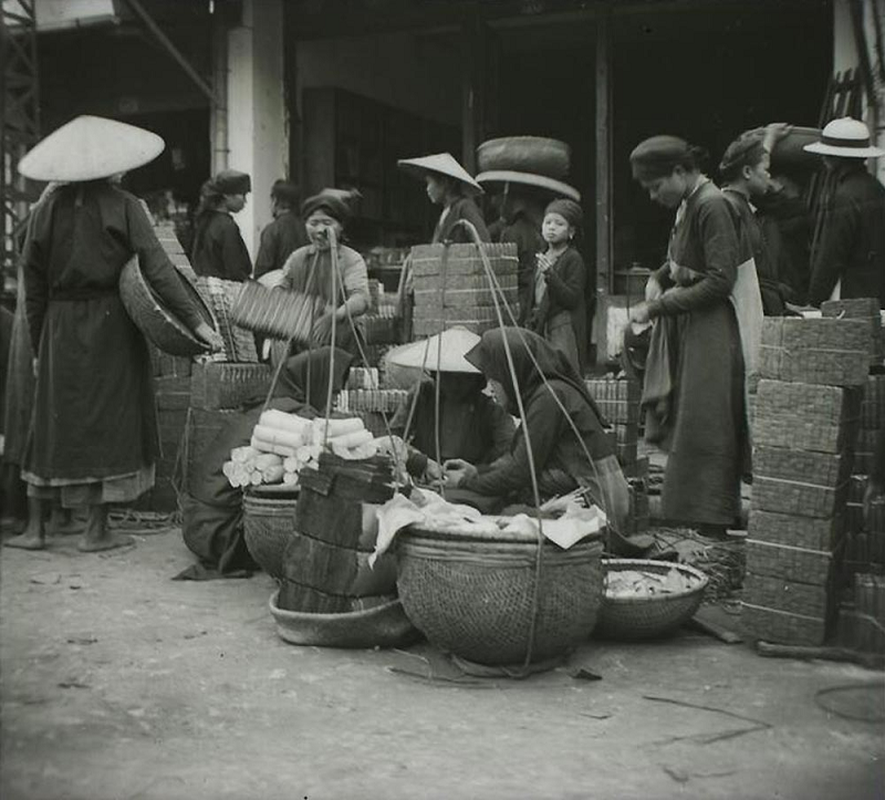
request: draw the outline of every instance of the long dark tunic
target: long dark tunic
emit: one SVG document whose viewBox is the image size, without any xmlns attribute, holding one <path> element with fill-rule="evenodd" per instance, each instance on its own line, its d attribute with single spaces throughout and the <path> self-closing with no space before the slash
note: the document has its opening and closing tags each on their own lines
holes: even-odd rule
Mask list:
<svg viewBox="0 0 885 800">
<path fill-rule="evenodd" d="M 546 291 L 538 308 L 534 309 L 530 318 L 529 327 L 547 339 L 551 344 L 564 352 L 572 361 L 578 373 L 582 375 L 586 360 L 587 343 L 586 328 L 587 317 L 585 296 L 586 270 L 582 257 L 575 248 L 570 246 L 558 258 L 553 266 L 545 273 Z"/>
<path fill-rule="evenodd" d="M 809 303 L 816 306 L 829 299 L 836 284 L 841 278 L 841 298 L 879 297 L 881 307 L 885 308 L 885 187 L 874 177 L 866 171 L 862 162 L 842 165 L 834 176 L 835 184 L 834 193 L 824 205 L 822 227 L 812 255 Z"/>
<path fill-rule="evenodd" d="M 35 211 L 33 227 L 23 258 L 28 324 L 39 360 L 34 406 L 34 426 L 24 468 L 42 479 L 85 480 L 130 474 L 152 463 L 158 451 L 158 442 L 152 373 L 145 340 L 126 313 L 117 290 L 122 268 L 135 253 L 150 285 L 188 326 L 195 328 L 201 321 L 198 310 L 189 298 L 136 198 L 104 181 L 64 186 L 49 196 Z"/>
<path fill-rule="evenodd" d="M 460 220 L 466 220 L 472 223 L 476 228 L 480 238 L 484 242 L 490 242 L 491 240 L 485 221 L 477 205 L 471 197 L 461 197 L 450 205 L 445 216 L 438 224 L 433 236 L 432 243 L 446 242 L 461 243 L 473 243 L 472 235 L 463 226 L 455 224 Z"/>
<path fill-rule="evenodd" d="M 739 242 L 741 264 L 752 257 L 755 263 L 763 305 L 763 313 L 767 316 L 782 316 L 785 309 L 777 271 L 777 266 L 762 227 L 753 210 L 747 197 L 739 191 L 725 189 L 723 195 L 734 210 Z"/>
<path fill-rule="evenodd" d="M 440 404 L 440 447 L 442 460 L 460 458 L 474 464 L 488 464 L 508 452 L 515 430 L 513 421 L 503 408 L 490 397 L 479 391 L 465 399 L 447 397 L 441 391 Z M 435 410 L 435 385 L 432 379 L 421 383 L 409 393 L 409 398 L 391 422 L 391 430 L 399 436 L 403 433 L 414 398 L 414 393 L 418 392 L 410 435 L 414 435 L 410 443 L 418 452 L 411 453 L 406 467 L 413 476 L 423 474 L 429 458 L 436 459 Z"/>
<path fill-rule="evenodd" d="M 782 289 L 786 287 L 788 293 L 787 300 L 798 305 L 804 305 L 807 298 L 810 273 L 811 222 L 804 201 L 799 197 L 792 197 L 780 190 L 768 194 L 754 201 L 759 209 L 757 216 L 770 250 Z"/>
<path fill-rule="evenodd" d="M 536 224 L 521 210 L 514 220 L 505 227 L 501 233 L 500 239 L 502 243 L 516 243 L 518 262 L 518 294 L 520 309 L 518 320 L 521 325 L 525 324 L 531 312 L 533 304 L 535 259 L 537 253 L 545 250 L 546 246 L 541 236 L 541 227 L 540 222 Z"/>
<path fill-rule="evenodd" d="M 252 266 L 248 251 L 237 226 L 230 214 L 220 211 L 206 211 L 197 219 L 191 263 L 197 275 L 218 277 L 226 280 L 243 281 L 249 278 L 252 272 Z"/>
<path fill-rule="evenodd" d="M 730 298 L 739 261 L 739 246 L 730 206 L 716 186 L 708 182 L 687 199 L 684 215 L 671 231 L 670 262 L 690 269 L 695 276 L 684 275 L 677 284 L 671 277 L 668 264 L 655 274 L 668 293 L 650 304 L 650 315 L 670 330 L 672 373 L 675 384 L 670 401 L 669 433 L 664 443 L 669 451 L 662 496 L 663 514 L 668 519 L 689 523 L 732 525 L 740 511 L 739 486 L 746 446 L 743 400 L 743 362 L 739 330 Z"/>
<path fill-rule="evenodd" d="M 293 211 L 287 211 L 278 216 L 264 228 L 261 235 L 259 249 L 255 264 L 254 277 L 258 278 L 270 271 L 281 269 L 290 255 L 299 248 L 310 243 L 302 220 Z"/>
</svg>

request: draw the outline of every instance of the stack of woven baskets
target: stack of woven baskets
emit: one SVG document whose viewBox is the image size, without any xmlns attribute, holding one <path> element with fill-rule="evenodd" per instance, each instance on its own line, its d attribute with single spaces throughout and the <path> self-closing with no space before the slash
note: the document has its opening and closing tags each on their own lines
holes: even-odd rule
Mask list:
<svg viewBox="0 0 885 800">
<path fill-rule="evenodd" d="M 860 416 L 861 386 L 866 382 L 870 359 L 871 332 L 864 320 L 769 318 L 764 321 L 761 370 L 753 428 L 755 449 L 752 501 L 746 550 L 747 572 L 744 587 L 742 622 L 749 637 L 791 644 L 820 645 L 832 632 L 838 607 L 838 577 L 844 542 L 843 529 L 850 474 Z"/>
<path fill-rule="evenodd" d="M 428 337 L 454 326 L 461 326 L 479 334 L 498 325 L 493 295 L 477 245 L 468 244 L 413 246 L 410 257 L 414 292 L 413 335 L 417 338 Z M 488 257 L 502 293 L 496 295 L 499 302 L 505 301 L 512 310 L 514 318 L 518 318 L 517 276 L 518 260 L 515 244 L 485 244 L 481 246 Z M 510 324 L 509 314 L 502 310 L 506 324 Z"/>
</svg>

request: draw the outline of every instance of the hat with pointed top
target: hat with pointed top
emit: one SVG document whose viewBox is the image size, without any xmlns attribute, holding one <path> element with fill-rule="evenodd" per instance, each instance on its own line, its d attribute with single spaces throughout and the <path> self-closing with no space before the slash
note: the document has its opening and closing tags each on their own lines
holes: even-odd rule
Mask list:
<svg viewBox="0 0 885 800">
<path fill-rule="evenodd" d="M 153 160 L 163 151 L 165 144 L 161 137 L 142 128 L 106 118 L 85 115 L 77 117 L 45 137 L 21 159 L 18 166 L 19 172 L 27 178 L 45 181 L 78 182 L 95 180 L 130 171 Z"/>
<path fill-rule="evenodd" d="M 427 339 L 408 344 L 390 351 L 387 356 L 387 363 L 397 366 L 443 372 L 476 373 L 480 371 L 466 360 L 465 355 L 480 342 L 480 336 L 464 328 L 455 326 Z"/>
<path fill-rule="evenodd" d="M 425 177 L 428 172 L 439 174 L 453 178 L 461 182 L 469 192 L 476 194 L 482 194 L 484 190 L 450 153 L 446 152 L 415 158 L 398 160 L 397 165 L 408 173 L 421 178 Z"/>
</svg>

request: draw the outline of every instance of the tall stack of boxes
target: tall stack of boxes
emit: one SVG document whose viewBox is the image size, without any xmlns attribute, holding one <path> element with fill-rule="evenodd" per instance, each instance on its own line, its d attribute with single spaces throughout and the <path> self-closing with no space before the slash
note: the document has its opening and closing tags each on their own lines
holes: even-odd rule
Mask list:
<svg viewBox="0 0 885 800">
<path fill-rule="evenodd" d="M 491 263 L 492 269 L 501 292 L 493 292 L 477 247 L 471 244 L 435 245 L 414 246 L 410 255 L 414 296 L 412 316 L 412 333 L 415 338 L 429 337 L 451 327 L 462 326 L 478 334 L 499 325 L 494 302 L 505 300 L 516 319 L 519 314 L 517 287 L 518 258 L 515 244 L 485 244 L 483 248 Z M 502 308 L 505 324 L 512 324 L 508 313 Z"/>
<path fill-rule="evenodd" d="M 610 436 L 615 447 L 619 463 L 631 487 L 631 519 L 632 529 L 626 533 L 645 532 L 649 527 L 648 474 L 648 459 L 638 457 L 641 387 L 637 381 L 609 376 L 585 378 L 586 388 L 611 427 Z"/>
<path fill-rule="evenodd" d="M 782 318 L 765 318 L 763 330 L 759 384 L 755 407 L 752 501 L 746 549 L 746 577 L 744 582 L 742 621 L 746 634 L 752 638 L 789 644 L 820 645 L 832 634 L 838 608 L 840 560 L 843 554 L 846 504 L 861 408 L 861 389 L 868 376 L 870 341 L 869 326 L 861 320 Z"/>
</svg>

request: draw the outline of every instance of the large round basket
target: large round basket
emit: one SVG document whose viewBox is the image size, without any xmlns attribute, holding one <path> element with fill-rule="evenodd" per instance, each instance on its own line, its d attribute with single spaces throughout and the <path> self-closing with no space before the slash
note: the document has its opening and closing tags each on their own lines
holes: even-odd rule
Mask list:
<svg viewBox="0 0 885 800">
<path fill-rule="evenodd" d="M 165 306 L 163 300 L 152 290 L 140 268 L 137 257 L 133 257 L 124 267 L 119 282 L 120 297 L 129 316 L 145 337 L 160 350 L 175 356 L 190 357 L 206 353 L 209 348 L 195 336 L 188 327 Z M 203 320 L 212 327 L 216 326 L 211 312 L 192 284 L 175 270 L 181 285 L 198 308 Z"/>
<path fill-rule="evenodd" d="M 394 599 L 366 610 L 333 614 L 312 613 L 289 611 L 278 607 L 279 589 L 270 597 L 269 608 L 275 620 L 278 636 L 291 644 L 346 648 L 392 647 L 404 644 L 417 638 L 418 633 L 407 617 L 399 600 Z"/>
<path fill-rule="evenodd" d="M 604 638 L 623 640 L 647 639 L 664 637 L 674 632 L 694 615 L 701 603 L 709 579 L 702 572 L 690 566 L 661 561 L 637 559 L 604 559 L 602 563 L 607 576 L 612 571 L 632 570 L 666 575 L 673 568 L 697 581 L 692 588 L 682 593 L 665 594 L 649 597 L 618 597 L 604 596 L 595 635 Z"/>
<path fill-rule="evenodd" d="M 570 165 L 570 147 L 565 143 L 554 139 L 532 136 L 514 136 L 488 140 L 477 147 L 478 172 L 506 170 L 538 174 L 562 181 L 568 177 Z"/>
<path fill-rule="evenodd" d="M 295 530 L 297 498 L 289 496 L 280 498 L 263 496 L 247 493 L 244 498 L 244 537 L 247 548 L 254 559 L 266 573 L 277 579 L 282 578 L 284 553 L 288 542 Z"/>
<path fill-rule="evenodd" d="M 601 541 L 582 541 L 566 551 L 546 542 L 542 546 L 540 580 L 536 588 L 538 543 L 535 536 L 463 537 L 413 529 L 400 533 L 397 542 L 398 574 L 397 586 L 406 614 L 429 641 L 440 649 L 477 663 L 492 665 L 522 665 L 530 649 L 531 663 L 557 657 L 589 638 L 595 624 L 602 597 Z M 530 631 L 537 601 L 534 635 Z"/>
</svg>

